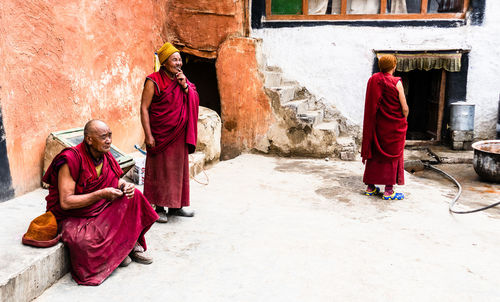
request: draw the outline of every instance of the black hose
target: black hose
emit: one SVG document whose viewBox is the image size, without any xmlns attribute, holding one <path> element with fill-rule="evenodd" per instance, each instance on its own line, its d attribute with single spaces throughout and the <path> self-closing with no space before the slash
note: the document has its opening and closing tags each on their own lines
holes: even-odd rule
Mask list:
<svg viewBox="0 0 500 302">
<path fill-rule="evenodd" d="M 495 203 L 484 207 L 472 210 L 464 211 L 460 211 L 452 209 L 461 195 L 462 191 L 462 187 L 461 186 L 457 180 L 447 173 L 427 163 L 424 163 L 424 166 L 432 170 L 434 170 L 442 174 L 452 181 L 454 182 L 458 189 L 458 191 L 451 203 L 449 205 L 449 211 L 456 214 L 465 214 L 477 212 L 485 210 L 496 206 L 500 204 L 500 202 Z"/>
</svg>

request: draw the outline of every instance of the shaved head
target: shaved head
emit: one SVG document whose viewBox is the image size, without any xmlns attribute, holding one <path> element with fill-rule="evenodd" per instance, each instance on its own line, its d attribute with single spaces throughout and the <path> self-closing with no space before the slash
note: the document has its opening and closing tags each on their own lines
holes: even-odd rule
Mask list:
<svg viewBox="0 0 500 302">
<path fill-rule="evenodd" d="M 95 119 L 94 119 L 87 122 L 84 127 L 84 137 L 86 137 L 96 132 L 96 129 L 103 128 L 108 128 L 107 124 L 101 120 Z"/>
<path fill-rule="evenodd" d="M 112 140 L 112 133 L 110 129 L 106 123 L 100 120 L 94 119 L 87 122 L 84 128 L 84 141 L 95 159 L 101 158 L 102 154 L 106 153 L 110 151 Z"/>
</svg>

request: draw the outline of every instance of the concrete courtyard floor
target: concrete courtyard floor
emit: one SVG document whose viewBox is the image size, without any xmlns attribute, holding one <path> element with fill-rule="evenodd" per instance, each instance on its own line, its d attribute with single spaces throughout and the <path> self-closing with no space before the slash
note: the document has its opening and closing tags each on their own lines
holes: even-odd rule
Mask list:
<svg viewBox="0 0 500 302">
<path fill-rule="evenodd" d="M 497 301 L 500 297 L 500 208 L 467 215 L 450 215 L 447 206 L 457 189 L 449 182 L 428 174 L 419 177 L 406 173 L 406 186 L 397 188 L 408 196 L 404 201 L 383 201 L 379 198 L 364 196 L 362 180 L 363 166 L 359 161 L 351 162 L 282 158 L 249 154 L 219 163 L 207 171 L 211 183 L 205 187 L 191 180 L 191 208 L 196 210 L 195 218 L 173 218 L 166 224 L 155 224 L 147 234 L 148 245 L 155 261 L 150 265 L 133 264 L 124 268 L 119 268 L 99 287 L 78 286 L 68 273 L 35 301 L 303 301 Z M 494 193 L 481 199 L 498 200 L 500 185 L 491 185 Z M 466 197 L 473 200 L 482 193 L 478 193 Z M 203 173 L 196 176 L 203 181 Z"/>
</svg>

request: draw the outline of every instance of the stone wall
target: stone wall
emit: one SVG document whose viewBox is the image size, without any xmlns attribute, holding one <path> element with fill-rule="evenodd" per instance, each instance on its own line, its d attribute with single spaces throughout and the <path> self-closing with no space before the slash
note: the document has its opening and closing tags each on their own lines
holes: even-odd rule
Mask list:
<svg viewBox="0 0 500 302">
<path fill-rule="evenodd" d="M 222 0 L 218 1 L 204 0 L 186 0 L 182 1 L 168 0 L 166 4 L 167 17 L 164 25 L 162 34 L 167 40 L 171 41 L 183 51 L 197 56 L 212 59 L 217 57 L 217 50 L 222 43 L 230 36 L 243 36 L 248 31 L 247 12 L 247 0 Z"/>
<path fill-rule="evenodd" d="M 273 122 L 274 118 L 269 97 L 265 93 L 263 87 L 263 79 L 259 71 L 256 56 L 256 39 L 237 37 L 228 39 L 220 46 L 216 65 L 218 82 L 221 101 L 222 135 L 222 159 L 227 159 L 235 157 L 243 151 L 252 150 L 266 133 Z"/>
</svg>

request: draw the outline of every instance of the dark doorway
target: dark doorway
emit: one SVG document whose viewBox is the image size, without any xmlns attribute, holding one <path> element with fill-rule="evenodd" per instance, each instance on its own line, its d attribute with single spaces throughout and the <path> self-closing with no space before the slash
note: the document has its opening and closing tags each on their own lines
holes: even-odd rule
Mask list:
<svg viewBox="0 0 500 302">
<path fill-rule="evenodd" d="M 441 137 L 443 118 L 443 112 L 445 101 L 446 71 L 440 69 L 438 70 L 433 69 L 429 71 L 415 70 L 408 72 L 396 72 L 394 76 L 401 76 L 410 112 L 408 119 L 408 123 L 407 140 L 431 140 L 440 141 Z"/>
<path fill-rule="evenodd" d="M 0 110 L 0 202 L 12 198 L 14 195 L 14 190 L 12 189 L 11 178 L 9 163 L 7 153 L 6 142 L 1 109 Z"/>
<path fill-rule="evenodd" d="M 186 76 L 191 82 L 195 84 L 200 98 L 200 105 L 214 110 L 220 117 L 221 111 L 220 98 L 216 73 L 215 63 L 215 59 L 207 59 L 198 57 L 184 53 L 182 53 L 183 61 L 183 70 Z"/>
</svg>

